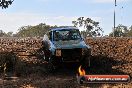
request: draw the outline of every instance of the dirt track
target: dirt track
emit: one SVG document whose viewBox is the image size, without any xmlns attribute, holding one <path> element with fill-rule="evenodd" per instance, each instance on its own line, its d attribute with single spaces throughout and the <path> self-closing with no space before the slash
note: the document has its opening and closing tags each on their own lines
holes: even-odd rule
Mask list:
<svg viewBox="0 0 132 88">
<path fill-rule="evenodd" d="M 19 77 L 17 81 L 6 81 L 5 80 L 4 85 L 2 80 L 0 80 L 0 87 L 4 86 L 4 88 L 47 88 L 92 88 L 116 88 L 118 87 L 123 88 L 131 88 L 132 84 L 132 80 L 130 83 L 122 84 L 121 83 L 115 84 L 87 84 L 79 85 L 77 82 L 76 78 L 77 70 L 79 66 L 77 65 L 72 65 L 66 64 L 61 65 L 59 69 L 55 72 L 53 73 L 49 73 L 44 69 L 45 65 L 46 64 L 39 64 L 42 63 L 40 59 L 36 58 L 31 58 L 31 56 L 24 59 L 23 57 L 24 63 L 24 69 L 22 73 Z M 132 78 L 132 57 L 131 59 L 132 53 L 132 39 L 128 38 L 122 39 L 116 38 L 118 39 L 112 39 L 107 38 L 109 39 L 102 39 L 104 40 L 96 39 L 87 39 L 87 43 L 88 43 L 91 45 L 92 49 L 92 55 L 93 55 L 92 59 L 92 64 L 90 69 L 86 69 L 86 73 L 89 74 L 127 74 L 131 76 Z M 21 40 L 19 43 L 19 51 L 22 47 L 20 45 L 22 45 L 26 51 L 26 47 L 28 46 L 28 50 L 31 47 L 35 46 L 37 50 L 38 46 L 35 44 L 40 42 L 40 40 L 38 41 L 34 40 L 33 45 L 34 46 L 30 46 L 32 45 L 28 44 L 32 42 L 27 41 L 25 42 L 29 42 L 27 45 L 23 45 L 25 43 L 20 44 Z M 14 50 L 18 50 L 16 46 Z M 37 44 L 39 47 L 42 45 Z"/>
<path fill-rule="evenodd" d="M 76 76 L 78 67 L 78 65 L 74 66 L 74 67 L 71 65 L 66 65 L 59 68 L 56 72 L 52 73 L 47 73 L 44 68 L 44 66 L 34 65 L 35 66 L 29 69 L 32 70 L 32 73 L 28 74 L 24 76 L 20 76 L 17 81 L 6 81 L 4 85 L 5 85 L 4 88 L 16 88 L 14 87 L 19 88 L 19 87 L 22 88 L 31 88 L 29 87 L 34 88 L 92 88 L 90 87 L 95 88 L 114 88 L 118 87 L 123 88 L 131 88 L 132 84 L 132 80 L 130 83 L 122 84 L 121 83 L 115 84 L 85 84 L 79 85 L 77 82 Z M 98 62 L 95 62 L 91 68 L 92 69 L 87 69 L 86 72 L 88 74 L 126 74 L 128 73 L 124 73 L 124 72 L 114 68 L 108 67 L 108 69 L 103 67 L 104 66 L 100 63 L 97 64 L 99 65 L 93 66 Z"/>
</svg>

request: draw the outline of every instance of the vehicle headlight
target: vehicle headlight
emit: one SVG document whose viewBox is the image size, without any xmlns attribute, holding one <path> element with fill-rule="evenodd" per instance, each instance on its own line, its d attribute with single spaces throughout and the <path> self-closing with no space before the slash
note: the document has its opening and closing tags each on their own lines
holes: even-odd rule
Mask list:
<svg viewBox="0 0 132 88">
<path fill-rule="evenodd" d="M 62 50 L 58 49 L 56 51 L 56 56 L 61 56 L 61 51 Z"/>
</svg>

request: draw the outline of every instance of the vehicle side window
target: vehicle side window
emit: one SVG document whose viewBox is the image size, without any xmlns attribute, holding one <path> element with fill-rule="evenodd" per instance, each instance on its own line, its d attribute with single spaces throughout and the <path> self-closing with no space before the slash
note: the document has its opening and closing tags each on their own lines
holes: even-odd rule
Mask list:
<svg viewBox="0 0 132 88">
<path fill-rule="evenodd" d="M 57 41 L 61 40 L 63 36 L 62 37 L 62 33 L 61 35 L 59 31 L 54 31 L 54 40 Z"/>
<path fill-rule="evenodd" d="M 52 32 L 51 31 L 47 33 L 47 35 L 50 41 L 51 39 L 52 41 Z"/>
</svg>

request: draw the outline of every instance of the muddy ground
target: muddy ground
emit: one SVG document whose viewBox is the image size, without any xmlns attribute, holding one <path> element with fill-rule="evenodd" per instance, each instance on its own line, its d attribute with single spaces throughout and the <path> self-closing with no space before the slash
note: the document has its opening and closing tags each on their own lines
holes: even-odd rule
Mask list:
<svg viewBox="0 0 132 88">
<path fill-rule="evenodd" d="M 56 71 L 52 72 L 47 72 L 45 68 L 46 63 L 43 63 L 42 57 L 37 52 L 41 47 L 41 41 L 43 41 L 39 38 L 31 38 L 19 39 L 1 38 L 0 41 L 0 75 L 0 88 L 131 88 L 132 86 L 132 80 L 128 83 L 116 83 L 110 84 L 106 83 L 102 84 L 78 84 L 77 81 L 76 75 L 78 71 L 79 64 L 72 63 L 70 64 L 62 64 Z M 90 45 L 92 48 L 92 57 L 91 68 L 87 69 L 85 69 L 87 75 L 92 74 L 119 74 L 123 74 L 130 75 L 131 79 L 132 78 L 132 39 L 130 38 L 102 38 L 96 39 L 90 38 L 86 40 L 86 43 Z M 16 66 L 15 67 L 15 71 L 13 71 L 12 75 L 18 77 L 17 79 L 13 80 L 3 80 L 3 71 L 4 67 L 2 67 L 5 59 L 5 61 L 10 60 L 10 56 L 16 57 L 18 59 L 23 60 L 19 62 L 18 62 Z M 8 69 L 11 66 L 7 66 Z M 4 55 L 1 54 L 5 53 L 4 54 Z"/>
<path fill-rule="evenodd" d="M 125 88 L 131 88 L 132 86 L 132 81 L 131 81 L 128 83 L 124 83 L 102 84 L 78 84 L 77 81 L 76 75 L 78 70 L 79 64 L 80 63 L 74 64 L 76 63 L 67 64 L 65 63 L 61 65 L 60 66 L 58 69 L 53 72 L 47 72 L 45 68 L 45 64 L 47 63 L 42 64 L 43 63 L 39 64 L 33 64 L 27 65 L 27 70 L 24 70 L 23 74 L 20 74 L 17 79 L 13 81 L 14 80 L 4 80 L 6 81 L 0 80 L 0 87 L 7 88 L 118 88 L 116 87 Z M 91 68 L 87 69 L 86 70 L 86 74 L 127 74 L 131 76 L 132 76 L 132 70 L 131 65 L 132 67 L 132 62 L 118 61 L 114 59 L 105 57 L 98 58 L 98 56 L 93 56 L 92 59 L 93 59 L 91 65 L 92 63 Z"/>
</svg>

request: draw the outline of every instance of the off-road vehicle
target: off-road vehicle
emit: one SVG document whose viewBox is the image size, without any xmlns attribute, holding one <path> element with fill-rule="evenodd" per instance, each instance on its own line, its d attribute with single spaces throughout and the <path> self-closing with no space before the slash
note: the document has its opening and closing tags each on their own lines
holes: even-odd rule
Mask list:
<svg viewBox="0 0 132 88">
<path fill-rule="evenodd" d="M 86 44 L 80 33 L 79 29 L 75 27 L 65 27 L 61 28 L 57 28 L 49 29 L 51 30 L 44 35 L 42 43 L 43 43 L 44 56 L 44 60 L 48 62 L 50 67 L 54 68 L 60 64 L 61 63 L 66 62 L 70 63 L 71 62 L 78 62 L 83 65 L 87 66 L 91 66 L 90 65 L 91 49 L 89 45 L 86 45 Z"/>
</svg>

